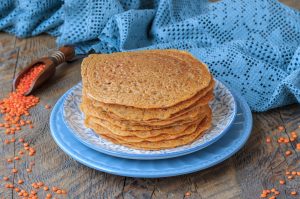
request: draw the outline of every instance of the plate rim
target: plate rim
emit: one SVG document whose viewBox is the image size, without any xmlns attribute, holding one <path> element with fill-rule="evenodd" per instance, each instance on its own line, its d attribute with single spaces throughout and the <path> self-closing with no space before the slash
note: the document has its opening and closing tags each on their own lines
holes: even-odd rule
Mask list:
<svg viewBox="0 0 300 199">
<path fill-rule="evenodd" d="M 156 154 L 134 154 L 125 152 L 115 151 L 111 151 L 107 149 L 96 146 L 95 146 L 91 143 L 83 139 L 79 136 L 73 130 L 69 125 L 64 116 L 64 105 L 66 101 L 67 97 L 81 82 L 78 83 L 71 88 L 66 92 L 64 94 L 62 97 L 64 99 L 62 103 L 63 122 L 71 133 L 73 134 L 76 139 L 88 147 L 99 152 L 109 155 L 122 158 L 140 160 L 153 160 L 164 159 L 173 158 L 189 154 L 203 149 L 211 145 L 217 141 L 225 135 L 228 131 L 232 125 L 236 117 L 237 111 L 237 104 L 235 96 L 232 91 L 230 87 L 222 81 L 216 78 L 214 80 L 219 82 L 229 91 L 233 98 L 234 105 L 233 116 L 229 122 L 229 124 L 219 135 L 215 137 L 211 140 L 200 145 L 185 149 L 181 151 L 177 151 L 173 152 Z"/>
<path fill-rule="evenodd" d="M 117 170 L 113 168 L 111 164 L 109 168 L 98 168 L 102 165 L 97 164 L 95 167 L 95 162 L 88 163 L 83 159 L 77 156 L 69 149 L 68 150 L 59 142 L 54 134 L 54 126 L 55 124 L 54 119 L 57 115 L 53 113 L 59 113 L 59 109 L 61 106 L 63 97 L 61 97 L 55 105 L 51 113 L 50 118 L 50 126 L 51 134 L 54 140 L 59 147 L 68 155 L 77 161 L 91 168 L 104 172 L 116 175 L 123 176 L 132 177 L 149 178 L 168 177 L 182 175 L 206 169 L 222 162 L 230 157 L 242 148 L 250 137 L 253 124 L 253 120 L 251 112 L 249 107 L 246 101 L 237 93 L 237 100 L 239 100 L 241 104 L 241 110 L 245 118 L 245 125 L 243 129 L 243 134 L 240 138 L 239 145 L 233 150 L 229 154 L 225 155 L 217 161 L 198 168 L 195 164 L 191 169 L 191 165 L 183 169 L 179 172 L 175 168 L 171 171 L 160 174 L 157 172 L 153 172 L 142 175 L 144 174 L 140 171 L 136 170 L 129 170 L 123 171 L 125 170 L 114 171 Z M 93 150 L 86 146 L 80 142 L 73 136 L 76 141 L 81 144 L 89 150 Z M 151 162 L 151 160 L 140 160 L 139 162 Z M 117 157 L 111 156 L 110 157 L 118 159 L 124 159 Z M 128 159 L 128 161 L 137 161 L 139 160 L 135 160 Z M 166 161 L 164 160 L 152 160 L 153 161 Z M 102 154 L 101 152 L 96 151 L 94 152 Z M 106 153 L 102 155 L 109 156 Z M 182 158 L 182 156 L 176 158 Z M 72 135 L 70 131 L 68 132 Z"/>
</svg>

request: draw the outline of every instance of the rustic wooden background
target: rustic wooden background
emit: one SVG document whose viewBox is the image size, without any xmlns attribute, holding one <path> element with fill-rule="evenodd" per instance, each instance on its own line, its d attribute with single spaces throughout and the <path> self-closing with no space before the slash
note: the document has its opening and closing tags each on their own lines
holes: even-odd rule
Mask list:
<svg viewBox="0 0 300 199">
<path fill-rule="evenodd" d="M 16 139 L 21 136 L 26 138 L 37 151 L 36 155 L 18 162 L 19 173 L 12 176 L 15 183 L 18 179 L 24 179 L 25 183 L 20 186 L 30 190 L 31 182 L 43 181 L 50 186 L 59 186 L 68 190 L 68 195 L 64 197 L 59 196 L 58 198 L 173 198 L 185 198 L 185 192 L 191 192 L 190 198 L 213 198 L 217 199 L 240 198 L 258 198 L 262 189 L 278 187 L 281 194 L 278 198 L 298 198 L 290 196 L 289 191 L 293 189 L 300 190 L 300 178 L 294 180 L 283 186 L 278 186 L 278 180 L 284 178 L 285 170 L 300 170 L 299 155 L 294 145 L 290 145 L 265 144 L 266 136 L 278 137 L 280 133 L 274 129 L 281 124 L 285 127 L 285 134 L 296 129 L 300 124 L 300 105 L 292 105 L 262 113 L 253 113 L 254 121 L 253 131 L 251 137 L 243 149 L 229 159 L 218 165 L 206 170 L 191 174 L 177 177 L 154 179 L 141 179 L 115 176 L 97 171 L 84 166 L 67 156 L 55 143 L 50 135 L 49 122 L 50 111 L 44 108 L 45 103 L 53 105 L 64 92 L 80 81 L 80 61 L 59 67 L 55 77 L 51 80 L 36 93 L 41 99 L 41 103 L 31 111 L 35 128 L 31 130 L 25 129 L 15 135 Z M 0 33 L 0 98 L 6 96 L 12 89 L 12 80 L 16 74 L 20 70 L 32 60 L 46 54 L 48 50 L 55 47 L 55 39 L 46 35 L 25 39 L 19 39 L 5 33 Z M 14 165 L 5 163 L 5 159 L 17 153 L 22 147 L 17 144 L 4 145 L 3 141 L 8 137 L 0 131 L 0 177 L 7 176 Z M 3 187 L 5 183 L 0 179 L 0 198 L 18 198 L 16 193 Z M 300 0 L 281 0 L 288 5 L 300 9 Z M 32 173 L 28 174 L 25 169 L 33 159 L 36 164 Z M 286 157 L 284 154 L 288 147 L 293 151 L 293 155 Z"/>
</svg>

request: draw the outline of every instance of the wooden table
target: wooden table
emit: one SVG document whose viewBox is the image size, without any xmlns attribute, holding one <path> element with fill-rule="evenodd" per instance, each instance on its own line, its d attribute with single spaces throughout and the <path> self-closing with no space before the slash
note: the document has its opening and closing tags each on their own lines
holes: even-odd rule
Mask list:
<svg viewBox="0 0 300 199">
<path fill-rule="evenodd" d="M 58 195 L 58 198 L 170 198 L 185 198 L 185 192 L 191 192 L 190 198 L 258 198 L 262 189 L 277 187 L 281 193 L 280 198 L 298 198 L 289 196 L 290 190 L 295 189 L 300 191 L 300 177 L 288 182 L 283 186 L 279 186 L 278 180 L 287 178 L 284 174 L 286 170 L 300 170 L 299 155 L 295 148 L 295 144 L 279 145 L 275 143 L 265 144 L 266 137 L 272 137 L 277 138 L 296 129 L 299 134 L 300 130 L 296 128 L 300 125 L 300 105 L 292 105 L 262 113 L 253 113 L 254 123 L 252 135 L 243 149 L 229 159 L 218 165 L 200 172 L 177 177 L 154 179 L 141 179 L 116 176 L 100 172 L 86 167 L 67 156 L 55 143 L 50 135 L 49 122 L 50 111 L 44 108 L 45 104 L 54 105 L 60 96 L 70 88 L 81 80 L 80 71 L 81 60 L 71 64 L 60 66 L 55 76 L 35 94 L 41 98 L 39 105 L 31 111 L 35 129 L 26 128 L 19 133 L 15 134 L 14 138 L 25 137 L 37 151 L 34 157 L 27 157 L 13 164 L 7 164 L 5 159 L 13 156 L 23 147 L 18 143 L 6 145 L 2 141 L 10 137 L 1 132 L 0 137 L 0 178 L 8 175 L 15 183 L 19 179 L 24 179 L 25 183 L 19 186 L 30 190 L 32 182 L 42 181 L 51 187 L 59 186 L 68 190 L 68 195 L 64 197 Z M 6 96 L 12 89 L 12 80 L 16 74 L 20 70 L 32 60 L 46 54 L 48 50 L 55 47 L 55 39 L 46 35 L 25 39 L 20 39 L 4 33 L 0 33 L 0 98 Z M 0 198 L 18 198 L 17 193 L 4 188 L 5 181 L 0 180 Z M 25 171 L 30 161 L 36 161 L 33 171 L 30 175 Z M 300 1 L 289 0 L 285 3 L 300 9 Z M 10 171 L 15 165 L 19 170 L 18 174 L 11 175 Z M 281 124 L 285 129 L 283 134 L 275 129 Z M 293 155 L 286 157 L 284 152 L 288 149 L 292 151 Z"/>
</svg>

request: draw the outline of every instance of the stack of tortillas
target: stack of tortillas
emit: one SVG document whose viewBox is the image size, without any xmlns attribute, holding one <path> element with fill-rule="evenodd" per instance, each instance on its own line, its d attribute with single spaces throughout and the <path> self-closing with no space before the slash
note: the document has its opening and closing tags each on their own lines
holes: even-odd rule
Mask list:
<svg viewBox="0 0 300 199">
<path fill-rule="evenodd" d="M 93 54 L 84 59 L 82 66 L 83 92 L 81 109 L 85 116 L 85 125 L 93 130 L 102 137 L 115 143 L 138 149 L 151 150 L 157 150 L 176 147 L 188 144 L 194 141 L 202 135 L 211 126 L 212 114 L 209 103 L 213 98 L 213 93 L 214 81 L 206 66 L 190 54 L 184 51 L 172 50 L 150 50 L 145 51 L 105 54 Z"/>
</svg>

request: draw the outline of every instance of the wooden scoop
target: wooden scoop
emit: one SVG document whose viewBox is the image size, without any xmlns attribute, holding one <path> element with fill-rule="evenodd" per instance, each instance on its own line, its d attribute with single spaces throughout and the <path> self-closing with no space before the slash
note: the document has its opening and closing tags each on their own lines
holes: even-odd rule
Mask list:
<svg viewBox="0 0 300 199">
<path fill-rule="evenodd" d="M 18 84 L 21 77 L 25 74 L 33 67 L 38 64 L 45 64 L 46 67 L 32 83 L 30 88 L 29 89 L 24 95 L 28 95 L 29 94 L 34 90 L 43 84 L 43 83 L 54 75 L 56 70 L 56 67 L 62 63 L 68 61 L 72 61 L 75 56 L 75 51 L 74 47 L 70 46 L 65 46 L 61 47 L 51 55 L 48 57 L 43 57 L 37 60 L 33 61 L 33 62 L 18 73 L 13 82 L 13 89 L 16 90 Z"/>
</svg>

